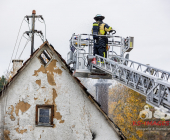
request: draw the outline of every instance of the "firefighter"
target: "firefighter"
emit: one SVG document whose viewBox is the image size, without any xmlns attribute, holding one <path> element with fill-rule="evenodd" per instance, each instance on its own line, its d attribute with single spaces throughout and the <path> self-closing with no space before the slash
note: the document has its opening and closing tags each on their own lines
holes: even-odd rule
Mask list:
<svg viewBox="0 0 170 140">
<path fill-rule="evenodd" d="M 93 55 L 95 55 L 96 54 L 106 58 L 106 47 L 108 43 L 108 38 L 105 36 L 96 36 L 99 35 L 105 35 L 108 33 L 106 32 L 111 32 L 113 31 L 112 27 L 109 26 L 105 23 L 103 23 L 103 20 L 105 17 L 99 14 L 97 14 L 94 18 L 96 22 L 93 23 L 92 33 L 93 35 L 94 42 Z"/>
</svg>

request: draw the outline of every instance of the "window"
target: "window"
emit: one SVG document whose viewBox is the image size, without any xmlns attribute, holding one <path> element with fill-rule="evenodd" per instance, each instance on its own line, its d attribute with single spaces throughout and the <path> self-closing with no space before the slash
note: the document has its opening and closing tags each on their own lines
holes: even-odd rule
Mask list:
<svg viewBox="0 0 170 140">
<path fill-rule="evenodd" d="M 53 126 L 53 120 L 54 110 L 54 106 L 52 105 L 36 105 L 36 125 L 41 126 Z"/>
<path fill-rule="evenodd" d="M 39 57 L 43 64 L 45 65 L 51 60 L 51 56 L 50 55 L 47 51 L 48 50 L 43 50 L 43 51 L 40 55 Z"/>
</svg>

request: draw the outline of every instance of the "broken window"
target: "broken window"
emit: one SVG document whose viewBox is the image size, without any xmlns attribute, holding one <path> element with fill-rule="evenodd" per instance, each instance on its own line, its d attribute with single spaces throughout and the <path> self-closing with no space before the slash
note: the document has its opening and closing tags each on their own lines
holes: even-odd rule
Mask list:
<svg viewBox="0 0 170 140">
<path fill-rule="evenodd" d="M 51 56 L 50 55 L 47 51 L 48 50 L 43 50 L 43 51 L 40 55 L 39 57 L 44 65 L 45 65 L 51 60 Z"/>
<path fill-rule="evenodd" d="M 53 126 L 53 120 L 54 110 L 54 106 L 52 105 L 36 105 L 36 125 L 43 126 Z"/>
</svg>

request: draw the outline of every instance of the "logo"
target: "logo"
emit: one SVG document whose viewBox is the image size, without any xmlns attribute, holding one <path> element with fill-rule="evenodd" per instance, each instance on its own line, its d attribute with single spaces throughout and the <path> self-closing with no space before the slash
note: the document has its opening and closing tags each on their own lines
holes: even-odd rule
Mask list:
<svg viewBox="0 0 170 140">
<path fill-rule="evenodd" d="M 146 104 L 144 107 L 144 110 L 140 111 L 139 116 L 142 120 L 149 119 L 151 119 L 153 117 L 158 119 L 162 119 L 166 120 L 170 119 L 170 114 L 165 113 L 158 110 L 154 110 L 156 111 L 153 113 L 152 112 L 149 108 L 148 104 L 147 106 Z"/>
<path fill-rule="evenodd" d="M 152 130 L 170 130 L 170 128 L 164 128 L 165 125 L 166 127 L 170 126 L 170 114 L 165 113 L 155 109 L 150 109 L 148 105 L 145 105 L 144 108 L 144 110 L 140 111 L 139 115 L 139 119 L 140 118 L 143 120 L 148 120 L 146 121 L 133 121 L 132 125 L 135 126 L 142 126 L 140 129 L 139 127 L 136 129 L 140 130 L 138 129 L 143 130 L 151 130 L 152 127 Z M 154 126 L 162 126 L 162 128 L 158 127 L 154 128 Z M 154 118 L 154 120 L 150 120 L 150 121 L 147 119 L 151 119 Z M 165 119 L 163 120 L 157 120 L 158 119 Z M 151 126 L 146 128 L 145 128 L 146 126 Z M 156 118 L 156 121 L 155 119 Z"/>
<path fill-rule="evenodd" d="M 145 105 L 144 108 L 144 110 L 140 111 L 139 116 L 140 118 L 144 120 L 147 119 L 151 119 L 152 117 L 152 110 L 151 112 L 148 105 Z"/>
</svg>

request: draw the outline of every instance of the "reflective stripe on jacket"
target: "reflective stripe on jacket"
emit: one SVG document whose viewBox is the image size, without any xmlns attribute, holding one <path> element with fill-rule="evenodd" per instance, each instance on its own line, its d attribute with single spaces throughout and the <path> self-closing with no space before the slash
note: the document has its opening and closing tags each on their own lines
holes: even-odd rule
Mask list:
<svg viewBox="0 0 170 140">
<path fill-rule="evenodd" d="M 97 34 L 102 35 L 106 35 L 106 33 L 112 30 L 112 27 L 108 26 L 107 24 L 102 22 L 103 21 L 96 21 L 98 22 L 94 22 L 93 25 L 94 26 L 98 26 L 100 22 L 99 33 Z M 93 27 L 92 29 L 92 35 L 93 33 Z"/>
<path fill-rule="evenodd" d="M 99 22 L 95 22 L 93 23 L 92 34 L 94 35 L 98 35 L 99 34 L 99 30 L 100 26 L 99 28 L 100 23 Z"/>
<path fill-rule="evenodd" d="M 111 27 L 104 23 L 103 22 L 100 26 L 99 35 L 104 35 L 108 32 L 112 30 L 112 27 Z"/>
</svg>

